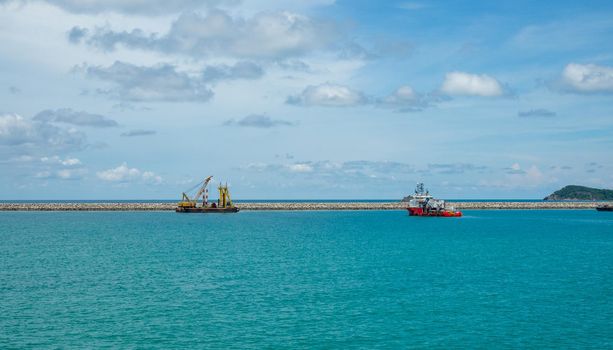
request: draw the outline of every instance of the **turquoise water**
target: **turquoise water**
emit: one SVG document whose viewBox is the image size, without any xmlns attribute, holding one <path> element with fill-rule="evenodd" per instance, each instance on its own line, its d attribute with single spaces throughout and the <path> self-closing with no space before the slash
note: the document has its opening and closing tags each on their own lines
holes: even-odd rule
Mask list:
<svg viewBox="0 0 613 350">
<path fill-rule="evenodd" d="M 351 211 L 343 212 L 244 212 L 234 215 L 194 215 L 165 212 L 0 212 L 0 348 L 272 348 L 525 348 L 613 348 L 613 213 L 590 211 L 467 211 L 462 219 L 408 217 L 401 211 Z"/>
<path fill-rule="evenodd" d="M 295 199 L 257 199 L 243 200 L 244 199 L 233 200 L 235 204 L 248 203 L 353 203 L 358 202 L 377 203 L 398 202 L 402 199 L 397 198 L 395 199 L 306 199 L 297 200 Z M 60 200 L 55 199 L 49 200 L 32 200 L 16 199 L 10 200 L 4 199 L 0 199 L 0 203 L 177 203 L 180 199 L 144 199 L 119 200 L 115 199 L 97 200 L 72 200 L 68 199 Z M 521 202 L 535 203 L 552 202 L 588 202 L 592 203 L 609 202 L 607 201 L 584 201 L 578 200 L 574 201 L 558 200 L 550 200 L 546 201 L 541 199 L 447 199 L 445 200 L 456 202 Z M 214 197 L 210 200 L 217 200 Z"/>
</svg>

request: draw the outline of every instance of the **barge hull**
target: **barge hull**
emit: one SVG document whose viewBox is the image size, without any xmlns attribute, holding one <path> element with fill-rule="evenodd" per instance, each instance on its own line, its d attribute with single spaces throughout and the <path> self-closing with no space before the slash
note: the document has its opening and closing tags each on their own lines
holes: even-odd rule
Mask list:
<svg viewBox="0 0 613 350">
<path fill-rule="evenodd" d="M 176 208 L 176 212 L 187 213 L 234 213 L 239 212 L 240 209 L 238 207 L 216 208 L 184 208 L 178 207 L 180 208 Z"/>
</svg>

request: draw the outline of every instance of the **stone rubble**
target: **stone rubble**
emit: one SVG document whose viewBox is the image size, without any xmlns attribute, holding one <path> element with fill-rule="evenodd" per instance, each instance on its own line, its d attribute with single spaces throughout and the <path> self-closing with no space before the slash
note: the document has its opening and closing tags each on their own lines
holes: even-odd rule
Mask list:
<svg viewBox="0 0 613 350">
<path fill-rule="evenodd" d="M 0 211 L 170 211 L 175 209 L 176 204 L 172 203 L 0 203 Z M 403 210 L 407 204 L 403 202 L 324 202 L 320 203 L 308 202 L 274 202 L 261 203 L 252 202 L 248 203 L 235 203 L 242 210 L 286 210 L 290 211 L 301 210 Z M 613 202 L 586 202 L 564 201 L 548 202 L 447 202 L 448 205 L 460 209 L 593 209 L 597 206 L 605 204 L 613 205 Z"/>
</svg>

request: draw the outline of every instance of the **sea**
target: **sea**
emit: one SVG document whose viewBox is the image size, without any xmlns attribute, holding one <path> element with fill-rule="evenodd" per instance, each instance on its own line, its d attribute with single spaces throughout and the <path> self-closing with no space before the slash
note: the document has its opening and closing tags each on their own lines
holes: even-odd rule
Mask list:
<svg viewBox="0 0 613 350">
<path fill-rule="evenodd" d="M 613 349 L 613 213 L 587 210 L 466 210 L 461 218 L 410 217 L 403 211 L 246 211 L 235 214 L 180 214 L 172 212 L 0 212 L 0 349 L 187 349 L 402 349 L 411 348 L 468 349 L 519 348 L 548 349 L 568 348 Z"/>
</svg>

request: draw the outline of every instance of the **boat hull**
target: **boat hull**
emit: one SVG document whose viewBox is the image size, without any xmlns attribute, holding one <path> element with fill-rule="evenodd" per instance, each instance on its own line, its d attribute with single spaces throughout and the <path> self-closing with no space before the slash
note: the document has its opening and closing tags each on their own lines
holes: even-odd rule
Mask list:
<svg viewBox="0 0 613 350">
<path fill-rule="evenodd" d="M 217 208 L 209 208 L 211 207 L 204 208 L 200 207 L 194 208 L 189 208 L 177 207 L 175 212 L 186 213 L 236 213 L 240 211 L 241 210 L 237 207 Z"/>
<path fill-rule="evenodd" d="M 411 207 L 407 208 L 409 215 L 410 216 L 414 216 L 437 217 L 461 217 L 463 212 L 457 211 L 444 210 L 438 211 L 425 211 L 421 208 L 412 208 Z"/>
<path fill-rule="evenodd" d="M 613 206 L 600 206 L 595 208 L 597 209 L 595 210 L 600 211 L 613 211 Z"/>
</svg>

